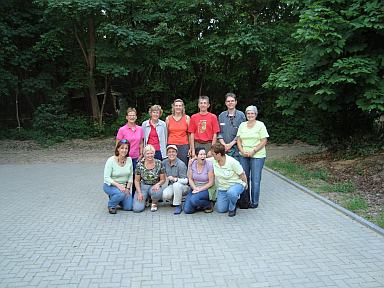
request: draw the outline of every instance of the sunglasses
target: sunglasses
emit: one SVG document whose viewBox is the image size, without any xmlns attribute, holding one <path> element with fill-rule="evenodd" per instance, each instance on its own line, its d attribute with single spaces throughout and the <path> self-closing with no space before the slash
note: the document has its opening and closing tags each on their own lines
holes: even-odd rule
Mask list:
<svg viewBox="0 0 384 288">
<path fill-rule="evenodd" d="M 123 139 L 119 141 L 121 142 L 120 143 L 124 144 L 128 143 L 128 140 L 124 139 Z"/>
</svg>

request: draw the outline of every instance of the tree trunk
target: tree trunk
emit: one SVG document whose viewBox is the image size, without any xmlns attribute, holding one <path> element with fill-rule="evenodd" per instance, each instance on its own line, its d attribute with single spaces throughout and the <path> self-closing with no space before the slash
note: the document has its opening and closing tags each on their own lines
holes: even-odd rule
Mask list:
<svg viewBox="0 0 384 288">
<path fill-rule="evenodd" d="M 17 129 L 20 130 L 21 128 L 20 120 L 19 115 L 19 106 L 18 102 L 19 94 L 19 87 L 16 88 L 15 98 L 16 114 L 17 123 L 18 123 Z"/>
<path fill-rule="evenodd" d="M 101 126 L 102 126 L 103 116 L 104 109 L 107 97 L 109 90 L 109 86 L 108 75 L 105 75 L 105 81 L 104 90 L 104 94 L 102 103 L 100 111 L 99 124 Z"/>
<path fill-rule="evenodd" d="M 94 20 L 91 16 L 88 21 L 89 44 L 88 57 L 88 62 L 89 84 L 89 95 L 91 103 L 92 115 L 95 122 L 99 122 L 100 113 L 100 109 L 96 91 L 95 76 L 94 77 L 95 63 L 95 33 Z"/>
</svg>

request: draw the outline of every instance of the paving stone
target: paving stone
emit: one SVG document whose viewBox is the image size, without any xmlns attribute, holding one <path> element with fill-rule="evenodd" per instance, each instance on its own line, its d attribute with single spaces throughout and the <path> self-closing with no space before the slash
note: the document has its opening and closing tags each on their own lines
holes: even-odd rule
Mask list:
<svg viewBox="0 0 384 288">
<path fill-rule="evenodd" d="M 173 215 L 173 208 L 163 202 L 156 213 L 145 210 L 142 214 L 119 210 L 115 216 L 107 212 L 107 197 L 102 190 L 103 163 L 71 164 L 54 164 L 0 165 L 0 287 L 207 287 L 380 287 L 384 287 L 384 237 L 349 218 L 340 212 L 294 187 L 264 170 L 261 192 L 261 202 L 258 209 L 238 210 L 236 217 L 230 218 L 226 214 L 204 213 Z"/>
</svg>

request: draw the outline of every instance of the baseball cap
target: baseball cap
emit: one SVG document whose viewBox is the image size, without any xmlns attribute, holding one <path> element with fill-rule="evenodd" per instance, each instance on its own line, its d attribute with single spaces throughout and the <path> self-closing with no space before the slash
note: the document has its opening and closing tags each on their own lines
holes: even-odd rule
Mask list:
<svg viewBox="0 0 384 288">
<path fill-rule="evenodd" d="M 168 145 L 166 149 L 168 152 L 168 149 L 172 149 L 171 148 L 177 151 L 178 151 L 178 149 L 176 145 L 170 144 L 172 145 Z"/>
</svg>

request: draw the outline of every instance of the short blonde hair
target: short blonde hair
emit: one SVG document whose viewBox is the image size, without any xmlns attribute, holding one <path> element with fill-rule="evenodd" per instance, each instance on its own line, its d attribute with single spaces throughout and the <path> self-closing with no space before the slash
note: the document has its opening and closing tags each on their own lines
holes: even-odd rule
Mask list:
<svg viewBox="0 0 384 288">
<path fill-rule="evenodd" d="M 155 111 L 159 111 L 159 116 L 161 116 L 163 112 L 162 108 L 160 107 L 162 106 L 155 104 L 157 105 L 152 105 L 149 109 L 149 114 L 151 114 L 151 112 Z"/>
<path fill-rule="evenodd" d="M 172 115 L 176 114 L 175 113 L 174 105 L 177 101 L 178 102 L 182 103 L 183 107 L 182 112 L 183 115 L 185 115 L 185 107 L 184 103 L 182 99 L 175 99 L 172 104 Z"/>
<path fill-rule="evenodd" d="M 143 151 L 144 157 L 145 155 L 145 153 L 149 151 L 153 151 L 151 152 L 155 153 L 155 149 L 153 145 L 149 144 L 148 144 L 144 147 Z"/>
</svg>

